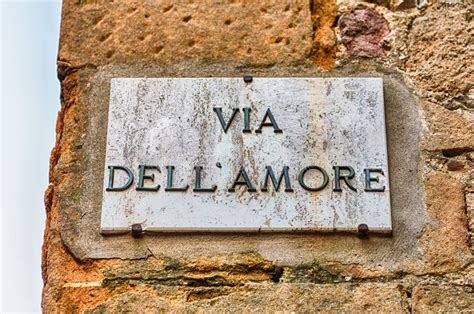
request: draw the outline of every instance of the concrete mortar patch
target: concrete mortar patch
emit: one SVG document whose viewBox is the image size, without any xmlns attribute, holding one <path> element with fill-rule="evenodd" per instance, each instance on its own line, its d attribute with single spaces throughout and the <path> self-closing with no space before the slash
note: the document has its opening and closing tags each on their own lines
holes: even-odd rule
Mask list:
<svg viewBox="0 0 474 314">
<path fill-rule="evenodd" d="M 213 76 L 242 76 L 242 70 L 236 64 L 193 64 L 185 63 L 164 67 L 104 66 L 95 71 L 86 69 L 80 71 L 82 78 L 80 84 L 84 90 L 79 96 L 80 102 L 92 113 L 88 120 L 84 144 L 86 167 L 77 210 L 81 212 L 80 219 L 64 219 L 61 227 L 63 240 L 71 252 L 80 260 L 86 259 L 115 258 L 132 259 L 143 258 L 152 254 L 156 256 L 187 257 L 254 250 L 274 263 L 291 265 L 318 260 L 329 260 L 349 264 L 360 264 L 368 268 L 381 267 L 386 271 L 400 271 L 421 258 L 418 239 L 426 222 L 422 200 L 423 193 L 420 181 L 418 148 L 420 132 L 418 108 L 414 99 L 400 81 L 399 75 L 388 70 L 384 73 L 348 67 L 322 74 L 313 68 L 304 66 L 287 68 L 281 67 L 259 68 L 245 72 L 258 76 L 315 76 L 336 77 L 341 76 L 382 77 L 384 81 L 390 172 L 392 183 L 392 210 L 394 233 L 393 238 L 372 237 L 365 242 L 352 235 L 292 234 L 251 235 L 226 234 L 214 235 L 205 234 L 148 236 L 136 241 L 130 235 L 105 237 L 99 235 L 100 210 L 103 176 L 102 170 L 104 161 L 110 79 L 114 77 Z M 70 216 L 70 208 L 61 208 L 61 215 Z M 71 174 L 72 178 L 80 174 Z"/>
</svg>

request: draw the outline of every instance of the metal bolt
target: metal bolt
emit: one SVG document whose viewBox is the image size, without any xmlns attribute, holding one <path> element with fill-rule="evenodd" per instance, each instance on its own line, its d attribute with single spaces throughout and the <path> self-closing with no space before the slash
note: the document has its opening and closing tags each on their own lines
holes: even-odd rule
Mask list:
<svg viewBox="0 0 474 314">
<path fill-rule="evenodd" d="M 358 232 L 359 238 L 364 239 L 368 238 L 369 236 L 369 228 L 367 224 L 359 224 L 358 228 Z"/>
<path fill-rule="evenodd" d="M 244 76 L 243 78 L 245 83 L 251 83 L 253 81 L 253 77 L 250 75 L 244 75 Z"/>
<path fill-rule="evenodd" d="M 137 238 L 139 238 L 143 236 L 143 230 L 141 224 L 132 224 L 131 229 L 131 231 L 132 237 Z"/>
</svg>

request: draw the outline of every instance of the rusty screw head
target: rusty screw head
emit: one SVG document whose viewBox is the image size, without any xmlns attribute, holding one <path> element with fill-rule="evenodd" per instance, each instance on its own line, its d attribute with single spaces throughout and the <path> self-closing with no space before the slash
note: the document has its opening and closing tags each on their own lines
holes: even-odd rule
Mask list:
<svg viewBox="0 0 474 314">
<path fill-rule="evenodd" d="M 369 237 L 369 228 L 367 224 L 359 224 L 358 229 L 358 233 L 359 237 L 365 239 Z"/>
<path fill-rule="evenodd" d="M 245 75 L 243 78 L 245 83 L 251 83 L 253 81 L 253 77 L 250 75 Z"/>
<path fill-rule="evenodd" d="M 132 237 L 137 238 L 139 238 L 143 236 L 143 230 L 141 224 L 132 224 L 131 229 Z"/>
</svg>

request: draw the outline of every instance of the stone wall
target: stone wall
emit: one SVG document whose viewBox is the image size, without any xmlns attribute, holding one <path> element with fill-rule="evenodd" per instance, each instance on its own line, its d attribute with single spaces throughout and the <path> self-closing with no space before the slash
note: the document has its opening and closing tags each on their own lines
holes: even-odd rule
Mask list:
<svg viewBox="0 0 474 314">
<path fill-rule="evenodd" d="M 474 306 L 474 190 L 473 179 L 474 139 L 474 79 L 472 3 L 466 0 L 377 0 L 365 2 L 353 0 L 272 1 L 116 1 L 64 0 L 58 60 L 58 76 L 61 83 L 61 110 L 58 116 L 56 145 L 51 156 L 50 184 L 45 195 L 47 218 L 43 250 L 44 312 L 193 311 L 375 311 L 405 312 L 473 310 Z M 364 76 L 383 77 L 384 84 L 392 200 L 393 235 L 389 237 L 371 235 L 367 240 L 343 234 L 219 234 L 147 235 L 136 240 L 129 235 L 103 237 L 99 232 L 108 103 L 110 79 L 114 77 L 216 77 L 245 75 L 310 77 Z"/>
</svg>

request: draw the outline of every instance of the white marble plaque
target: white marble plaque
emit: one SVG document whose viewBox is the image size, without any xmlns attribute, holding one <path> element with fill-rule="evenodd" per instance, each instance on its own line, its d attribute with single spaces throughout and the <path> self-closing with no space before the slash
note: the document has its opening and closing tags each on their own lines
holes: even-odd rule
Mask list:
<svg viewBox="0 0 474 314">
<path fill-rule="evenodd" d="M 140 224 L 146 232 L 231 231 L 357 231 L 359 224 L 367 224 L 370 231 L 389 233 L 391 228 L 390 192 L 384 112 L 383 81 L 379 78 L 255 78 L 248 84 L 241 78 L 117 78 L 111 80 L 106 156 L 105 161 L 101 229 L 102 233 L 115 233 L 129 231 L 132 224 Z"/>
</svg>

